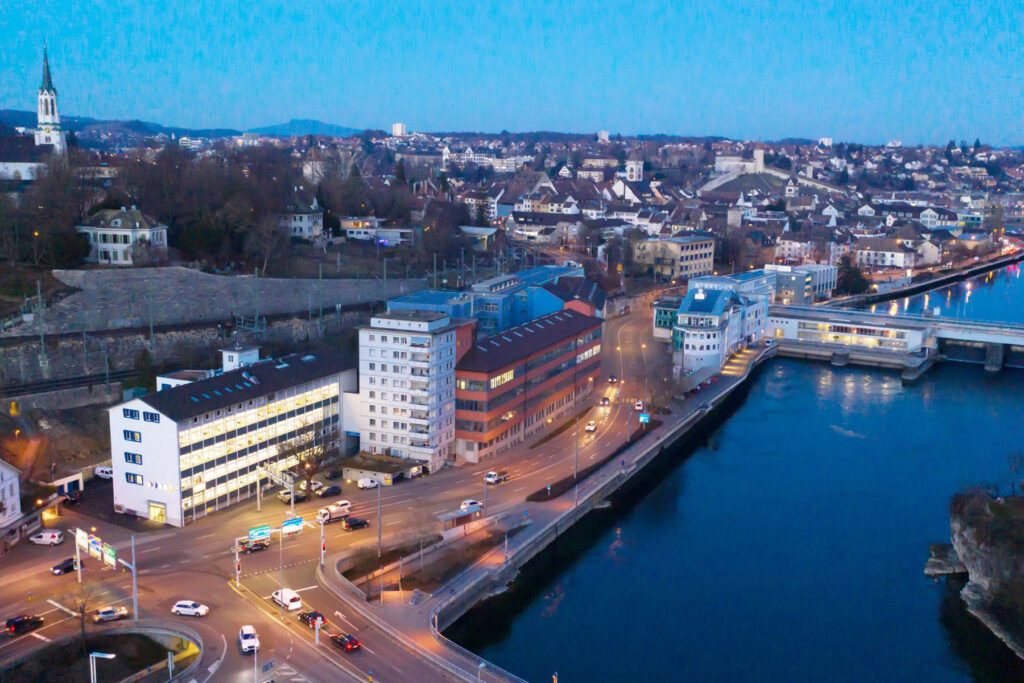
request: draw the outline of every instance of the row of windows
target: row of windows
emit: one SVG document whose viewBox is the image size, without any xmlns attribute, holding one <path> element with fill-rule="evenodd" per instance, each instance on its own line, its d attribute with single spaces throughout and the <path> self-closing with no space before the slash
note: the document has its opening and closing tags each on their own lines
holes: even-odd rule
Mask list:
<svg viewBox="0 0 1024 683">
<path fill-rule="evenodd" d="M 142 415 L 145 422 L 160 423 L 160 417 L 158 413 L 143 411 Z M 138 420 L 140 417 L 140 411 L 135 409 L 123 408 L 123 416 L 128 419 L 133 419 Z"/>
<path fill-rule="evenodd" d="M 179 432 L 179 442 L 182 454 L 190 452 L 222 440 L 254 431 L 290 417 L 319 409 L 325 406 L 336 404 L 338 400 L 336 384 L 316 392 L 308 392 L 318 397 L 329 393 L 330 397 L 319 400 L 309 400 L 306 395 L 294 397 L 252 410 L 238 412 L 233 418 L 226 418 Z"/>
<path fill-rule="evenodd" d="M 326 421 L 333 422 L 337 420 L 337 415 L 330 416 L 328 411 L 311 411 L 301 415 L 282 420 L 272 425 L 230 438 L 226 438 L 188 453 L 182 452 L 179 458 L 181 470 L 198 466 L 206 462 L 217 459 L 229 453 L 240 451 L 248 448 L 262 449 L 264 443 L 275 443 L 280 441 L 283 435 L 295 435 L 314 424 Z"/>
</svg>

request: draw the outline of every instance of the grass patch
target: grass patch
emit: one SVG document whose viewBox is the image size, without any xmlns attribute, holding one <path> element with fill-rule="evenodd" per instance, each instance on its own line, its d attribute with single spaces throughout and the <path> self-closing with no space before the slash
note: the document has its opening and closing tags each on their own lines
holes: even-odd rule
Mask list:
<svg viewBox="0 0 1024 683">
<path fill-rule="evenodd" d="M 637 428 L 625 442 L 621 444 L 611 453 L 595 463 L 579 470 L 575 478 L 570 475 L 553 483 L 549 486 L 537 490 L 527 496 L 526 500 L 530 502 L 542 502 L 554 499 L 571 490 L 576 482 L 582 482 L 607 463 L 615 459 L 623 452 L 650 432 L 662 424 L 660 420 L 652 419 L 647 428 Z"/>
<path fill-rule="evenodd" d="M 57 644 L 44 648 L 0 673 L 1 679 L 30 683 L 45 683 L 51 681 L 60 681 L 68 683 L 87 683 L 90 679 L 87 652 L 101 652 L 117 654 L 116 659 L 97 661 L 98 677 L 102 680 L 117 681 L 125 678 L 151 665 L 166 659 L 168 649 L 146 636 L 140 634 L 120 633 L 122 634 L 92 635 L 86 637 L 85 648 L 80 647 L 77 639 L 67 643 Z"/>
<path fill-rule="evenodd" d="M 367 547 L 357 550 L 353 556 L 351 566 L 341 574 L 350 581 L 361 579 L 381 567 L 398 561 L 401 557 L 410 555 L 419 552 L 421 546 L 418 540 L 383 550 L 380 558 L 377 557 L 376 547 Z M 424 549 L 441 540 L 440 535 L 424 539 L 422 546 Z"/>
<path fill-rule="evenodd" d="M 418 569 L 403 577 L 401 581 L 402 590 L 419 590 L 428 593 L 432 593 L 449 580 L 473 564 L 488 551 L 504 543 L 505 533 L 500 530 L 489 530 L 486 535 L 467 544 L 453 544 L 425 564 L 422 571 Z M 507 531 L 510 540 L 526 526 L 521 526 Z M 392 590 L 398 590 L 398 582 L 392 581 L 384 588 Z M 418 566 L 418 562 L 413 565 Z"/>
<path fill-rule="evenodd" d="M 544 444 L 562 433 L 574 425 L 577 419 L 583 419 L 594 406 L 587 406 L 574 416 L 568 419 L 560 426 L 531 445 L 529 448 L 532 449 Z"/>
</svg>

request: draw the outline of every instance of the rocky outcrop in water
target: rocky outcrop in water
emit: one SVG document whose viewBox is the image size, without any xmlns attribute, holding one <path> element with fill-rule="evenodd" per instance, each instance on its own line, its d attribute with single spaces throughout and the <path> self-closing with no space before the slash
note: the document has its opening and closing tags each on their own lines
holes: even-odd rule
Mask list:
<svg viewBox="0 0 1024 683">
<path fill-rule="evenodd" d="M 987 493 L 977 491 L 954 496 L 950 505 L 951 537 L 953 549 L 967 570 L 969 581 L 960 593 L 969 611 L 986 625 L 1020 657 L 1024 659 L 1024 498 L 1018 497 L 993 498 Z"/>
</svg>

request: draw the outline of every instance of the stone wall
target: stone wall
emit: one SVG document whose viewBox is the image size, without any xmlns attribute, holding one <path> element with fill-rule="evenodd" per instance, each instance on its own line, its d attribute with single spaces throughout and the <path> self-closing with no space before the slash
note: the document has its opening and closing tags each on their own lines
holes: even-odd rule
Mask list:
<svg viewBox="0 0 1024 683">
<path fill-rule="evenodd" d="M 216 350 L 231 343 L 233 337 L 214 322 L 185 329 L 155 330 L 151 344 L 148 330 L 129 330 L 92 334 L 85 338 L 80 334 L 47 337 L 42 345 L 38 337 L 23 337 L 0 345 L 0 384 L 22 384 L 54 379 L 99 375 L 105 373 L 104 346 L 109 359 L 110 371 L 129 370 L 137 367 L 144 349 L 149 351 L 156 365 L 180 367 L 210 367 L 221 362 Z M 265 338 L 259 344 L 279 344 L 289 346 L 323 337 L 322 332 L 334 334 L 368 320 L 368 312 L 343 312 L 339 314 L 332 312 L 321 321 L 314 316 L 311 322 L 304 316 L 291 317 L 268 322 Z"/>
</svg>

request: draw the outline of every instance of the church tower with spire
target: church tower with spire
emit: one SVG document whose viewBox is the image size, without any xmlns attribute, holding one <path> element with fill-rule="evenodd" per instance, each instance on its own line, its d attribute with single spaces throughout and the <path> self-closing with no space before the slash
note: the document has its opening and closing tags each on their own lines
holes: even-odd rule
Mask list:
<svg viewBox="0 0 1024 683">
<path fill-rule="evenodd" d="M 37 127 L 35 134 L 35 145 L 52 145 L 55 154 L 63 154 L 66 150 L 66 134 L 61 128 L 57 104 L 57 92 L 53 84 L 46 46 L 44 46 L 44 57 L 42 81 L 38 94 Z"/>
</svg>

